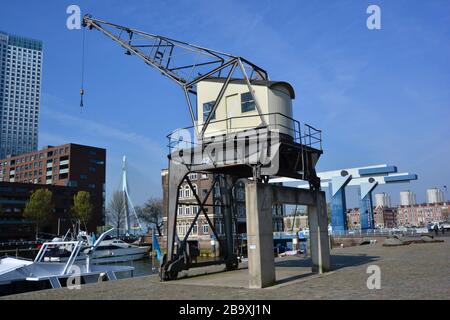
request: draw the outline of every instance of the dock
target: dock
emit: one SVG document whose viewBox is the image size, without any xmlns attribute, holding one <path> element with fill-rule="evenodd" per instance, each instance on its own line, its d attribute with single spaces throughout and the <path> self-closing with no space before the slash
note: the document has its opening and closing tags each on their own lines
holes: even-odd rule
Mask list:
<svg viewBox="0 0 450 320">
<path fill-rule="evenodd" d="M 310 259 L 301 255 L 276 259 L 276 284 L 268 288 L 260 289 L 248 289 L 248 271 L 244 262 L 237 271 L 223 272 L 220 266 L 192 269 L 179 275 L 180 279 L 161 283 L 157 275 L 85 285 L 78 290 L 70 290 L 66 288 L 38 291 L 17 295 L 5 296 L 0 299 L 55 299 L 59 300 L 86 299 L 148 299 L 152 300 L 165 299 L 200 299 L 213 300 L 282 299 L 344 299 L 447 299 L 450 295 L 450 237 L 438 237 L 445 242 L 416 244 L 394 247 L 384 247 L 381 243 L 352 247 L 334 248 L 331 253 L 332 272 L 320 274 L 311 273 Z M 368 289 L 367 282 L 370 275 L 367 271 L 370 265 L 379 266 L 381 273 L 381 289 Z"/>
</svg>

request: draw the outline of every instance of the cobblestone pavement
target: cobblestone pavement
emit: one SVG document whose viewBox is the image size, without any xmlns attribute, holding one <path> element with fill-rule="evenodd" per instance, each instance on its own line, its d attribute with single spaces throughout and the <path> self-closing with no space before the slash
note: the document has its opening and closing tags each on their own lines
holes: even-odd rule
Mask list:
<svg viewBox="0 0 450 320">
<path fill-rule="evenodd" d="M 302 258 L 284 258 L 277 261 L 277 276 L 284 273 L 284 279 L 274 287 L 263 289 L 249 289 L 241 287 L 239 283 L 229 283 L 223 273 L 219 273 L 162 283 L 157 276 L 150 276 L 82 286 L 80 290 L 61 289 L 38 291 L 18 295 L 6 296 L 1 299 L 191 299 L 284 299 L 428 299 L 450 299 L 450 239 L 446 238 L 444 243 L 413 244 L 399 247 L 384 247 L 379 244 L 344 248 L 332 249 L 332 272 L 322 275 L 310 275 L 309 260 Z M 366 272 L 369 265 L 378 265 L 381 270 L 381 290 L 368 290 L 366 283 L 369 276 Z M 292 276 L 293 272 L 288 272 L 289 267 L 298 272 L 298 277 Z M 236 271 L 243 276 L 247 270 Z M 210 285 L 202 285 L 202 281 L 206 282 Z"/>
</svg>

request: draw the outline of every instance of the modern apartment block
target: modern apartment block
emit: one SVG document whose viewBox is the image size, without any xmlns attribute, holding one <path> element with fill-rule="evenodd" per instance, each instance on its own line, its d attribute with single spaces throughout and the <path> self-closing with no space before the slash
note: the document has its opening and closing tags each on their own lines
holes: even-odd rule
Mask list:
<svg viewBox="0 0 450 320">
<path fill-rule="evenodd" d="M 0 32 L 0 158 L 4 158 L 8 155 L 16 155 L 37 150 L 38 144 L 38 137 L 39 115 L 42 69 L 42 60 L 43 53 L 41 41 L 21 37 Z"/>
<path fill-rule="evenodd" d="M 179 203 L 177 215 L 177 233 L 179 238 L 183 239 L 199 209 L 192 191 L 188 184 L 185 182 L 180 186 L 179 193 Z M 205 205 L 205 209 L 219 237 L 224 234 L 224 218 L 222 212 L 222 198 L 218 183 L 209 195 Z M 235 186 L 233 197 L 235 212 L 236 222 L 233 226 L 233 233 L 237 233 L 245 237 L 246 231 L 245 190 L 245 184 L 240 180 Z M 201 249 L 211 249 L 211 241 L 213 233 L 207 222 L 202 212 L 188 237 L 188 241 L 193 242 Z M 215 180 L 213 174 L 199 173 L 191 173 L 189 177 L 200 199 L 203 200 L 209 190 L 212 186 Z M 284 214 L 284 205 L 274 205 L 272 209 L 273 223 L 273 232 L 282 232 L 284 228 L 283 218 Z M 167 228 L 168 190 L 168 170 L 164 169 L 161 173 L 162 177 L 163 199 L 164 206 L 163 223 Z"/>
<path fill-rule="evenodd" d="M 0 160 L 0 182 L 34 184 L 52 186 L 70 187 L 90 192 L 95 209 L 93 216 L 88 226 L 88 229 L 94 231 L 96 226 L 103 225 L 104 220 L 104 216 L 106 161 L 106 150 L 102 148 L 73 144 L 66 144 L 58 146 L 47 146 L 41 150 L 15 156 L 11 156 Z M 5 194 L 0 191 L 0 198 Z M 71 204 L 67 203 L 67 209 Z"/>
</svg>

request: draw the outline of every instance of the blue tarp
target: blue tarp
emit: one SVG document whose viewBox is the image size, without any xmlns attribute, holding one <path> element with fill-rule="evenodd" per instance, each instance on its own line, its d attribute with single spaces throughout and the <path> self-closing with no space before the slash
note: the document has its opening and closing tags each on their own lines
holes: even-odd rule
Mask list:
<svg viewBox="0 0 450 320">
<path fill-rule="evenodd" d="M 152 250 L 156 250 L 157 256 L 158 261 L 161 261 L 162 257 L 159 244 L 157 239 L 155 230 L 153 230 L 152 241 Z"/>
</svg>

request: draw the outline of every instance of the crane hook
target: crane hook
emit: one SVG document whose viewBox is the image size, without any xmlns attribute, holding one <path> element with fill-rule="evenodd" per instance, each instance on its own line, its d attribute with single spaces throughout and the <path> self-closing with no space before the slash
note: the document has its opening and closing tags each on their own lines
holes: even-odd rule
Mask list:
<svg viewBox="0 0 450 320">
<path fill-rule="evenodd" d="M 80 107 L 83 107 L 83 100 L 84 90 L 82 87 L 80 90 Z"/>
</svg>

